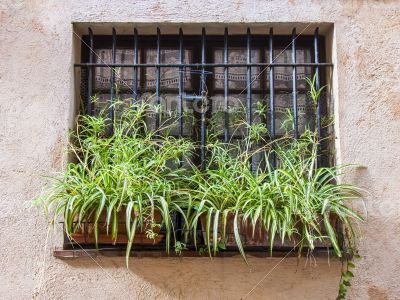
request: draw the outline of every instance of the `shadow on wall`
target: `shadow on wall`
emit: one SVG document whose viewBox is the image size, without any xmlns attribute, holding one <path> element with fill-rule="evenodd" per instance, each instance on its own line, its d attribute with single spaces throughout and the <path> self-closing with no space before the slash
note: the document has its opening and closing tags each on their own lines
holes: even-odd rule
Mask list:
<svg viewBox="0 0 400 300">
<path fill-rule="evenodd" d="M 68 273 L 74 275 L 63 280 L 64 292 L 71 293 L 67 298 L 72 297 L 80 299 L 100 296 L 104 299 L 245 299 L 335 299 L 340 278 L 341 262 L 337 259 L 317 258 L 313 260 L 287 258 L 280 263 L 281 258 L 249 258 L 253 268 L 250 272 L 240 256 L 228 258 L 214 258 L 212 261 L 208 258 L 132 258 L 130 264 L 130 272 L 125 267 L 124 258 L 95 258 L 96 262 L 89 258 L 59 261 L 64 267 L 70 269 Z M 68 285 L 78 283 L 80 287 L 79 291 L 69 288 Z M 263 277 L 266 278 L 256 287 Z M 104 272 L 93 272 L 100 269 Z"/>
</svg>

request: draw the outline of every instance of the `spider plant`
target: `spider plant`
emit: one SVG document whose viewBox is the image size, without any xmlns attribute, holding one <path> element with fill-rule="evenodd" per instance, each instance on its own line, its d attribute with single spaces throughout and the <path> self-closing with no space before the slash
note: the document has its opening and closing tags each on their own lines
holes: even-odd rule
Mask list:
<svg viewBox="0 0 400 300">
<path fill-rule="evenodd" d="M 261 172 L 253 172 L 253 167 L 250 163 L 250 159 L 258 153 L 261 149 L 254 150 L 254 145 L 260 142 L 267 129 L 261 124 L 250 125 L 242 122 L 238 125 L 247 128 L 249 136 L 240 142 L 223 143 L 217 139 L 218 133 L 209 137 L 207 146 L 208 156 L 206 167 L 202 170 L 193 165 L 193 173 L 189 180 L 192 187 L 190 193 L 192 198 L 191 207 L 193 214 L 188 222 L 194 232 L 194 238 L 200 219 L 204 222 L 205 243 L 209 254 L 216 254 L 221 243 L 226 243 L 227 237 L 227 223 L 233 218 L 233 230 L 236 243 L 247 263 L 240 236 L 241 221 L 245 225 L 249 220 L 253 228 L 253 237 L 257 227 L 261 228 L 257 217 L 250 219 L 250 212 L 244 212 L 239 205 L 245 201 L 257 201 L 260 196 L 260 188 L 267 180 L 269 173 Z M 263 150 L 269 148 L 265 145 Z"/>
<path fill-rule="evenodd" d="M 299 139 L 288 138 L 275 145 L 275 150 L 278 160 L 278 167 L 273 171 L 279 192 L 282 196 L 282 208 L 286 215 L 291 215 L 287 220 L 286 227 L 290 228 L 288 234 L 295 233 L 299 241 L 298 246 L 300 251 L 305 244 L 313 251 L 316 241 L 329 240 L 337 256 L 342 256 L 342 250 L 339 244 L 337 236 L 339 234 L 332 225 L 330 220 L 331 216 L 335 216 L 353 233 L 350 219 L 363 220 L 361 216 L 349 207 L 352 199 L 361 198 L 361 190 L 351 184 L 339 183 L 339 178 L 346 167 L 337 165 L 329 167 L 317 166 L 317 151 L 319 143 L 317 137 L 317 132 L 306 130 Z"/>
<path fill-rule="evenodd" d="M 119 224 L 122 219 L 126 226 L 126 232 L 128 239 L 126 254 L 127 265 L 130 251 L 137 231 L 150 230 L 157 226 L 164 226 L 166 234 L 166 251 L 170 249 L 170 240 L 174 233 L 171 215 L 174 211 L 182 211 L 175 201 L 177 195 L 176 191 L 182 186 L 181 178 L 185 178 L 185 170 L 180 167 L 180 161 L 187 158 L 193 150 L 193 145 L 190 141 L 183 139 L 177 139 L 171 136 L 159 135 L 157 131 L 149 131 L 143 118 L 149 108 L 145 101 L 127 108 L 118 109 L 118 114 L 114 119 L 112 134 L 108 134 L 110 122 L 104 109 L 98 116 L 82 115 L 78 117 L 76 128 L 72 133 L 69 148 L 74 158 L 73 162 L 68 163 L 66 170 L 60 176 L 52 177 L 52 183 L 49 189 L 38 199 L 38 203 L 43 203 L 47 211 L 52 211 L 52 221 L 56 222 L 59 216 L 63 215 L 65 230 L 69 238 L 81 226 L 82 222 L 93 221 L 95 240 L 97 246 L 100 219 L 105 215 L 105 226 L 114 241 L 117 239 Z M 154 215 L 157 211 L 162 217 L 162 224 L 156 224 Z M 150 237 L 155 234 L 150 232 Z"/>
<path fill-rule="evenodd" d="M 292 115 L 282 124 L 288 128 L 284 137 L 269 143 L 262 139 L 266 134 L 266 128 L 259 124 L 245 124 L 249 133 L 241 145 L 230 143 L 229 145 L 216 141 L 208 144 L 209 158 L 205 170 L 195 168 L 191 180 L 193 186 L 191 208 L 193 212 L 189 222 L 192 230 L 196 230 L 199 218 L 205 218 L 205 241 L 209 254 L 216 254 L 218 249 L 218 239 L 226 239 L 227 215 L 234 214 L 233 226 L 236 244 L 246 263 L 247 261 L 240 233 L 241 225 L 251 224 L 253 232 L 258 228 L 268 233 L 271 253 L 273 249 L 275 237 L 278 236 L 282 242 L 296 238 L 299 252 L 306 246 L 312 251 L 315 247 L 315 242 L 329 240 L 337 256 L 342 256 L 343 250 L 338 240 L 339 231 L 331 224 L 330 218 L 333 214 L 338 218 L 349 233 L 346 237 L 350 240 L 355 238 L 350 219 L 362 220 L 361 216 L 349 207 L 352 199 L 361 197 L 361 190 L 350 184 L 339 183 L 339 178 L 345 167 L 337 165 L 329 167 L 320 166 L 316 164 L 319 155 L 318 150 L 320 143 L 317 131 L 306 128 L 303 134 L 297 139 L 291 137 L 289 128 L 293 126 Z M 311 99 L 315 108 L 322 90 L 315 89 L 315 77 L 309 82 Z M 258 167 L 256 171 L 250 162 L 251 158 L 260 153 L 264 156 L 264 168 Z M 276 167 L 270 164 L 270 159 L 274 155 L 277 161 Z M 258 146 L 260 142 L 264 142 L 264 146 Z"/>
<path fill-rule="evenodd" d="M 208 252 L 211 253 L 211 234 L 212 232 L 213 247 L 214 253 L 217 253 L 220 224 L 220 219 L 223 227 L 222 239 L 225 239 L 226 225 L 228 214 L 235 214 L 235 208 L 243 190 L 243 184 L 245 184 L 245 179 L 244 174 L 248 174 L 245 164 L 239 158 L 232 159 L 233 155 L 238 146 L 228 146 L 218 142 L 208 146 L 210 156 L 205 171 L 195 168 L 193 175 L 190 179 L 194 188 L 191 193 L 193 199 L 192 204 L 194 211 L 191 221 L 192 229 L 196 232 L 198 222 L 203 215 L 205 216 L 205 236 L 206 244 L 208 248 Z"/>
</svg>

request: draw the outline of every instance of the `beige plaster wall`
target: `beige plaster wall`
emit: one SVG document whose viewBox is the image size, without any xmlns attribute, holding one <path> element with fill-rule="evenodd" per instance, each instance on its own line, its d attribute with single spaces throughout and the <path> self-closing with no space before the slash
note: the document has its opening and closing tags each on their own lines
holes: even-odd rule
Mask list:
<svg viewBox="0 0 400 300">
<path fill-rule="evenodd" d="M 368 222 L 359 228 L 362 235 L 360 250 L 362 256 L 350 295 L 350 299 L 400 299 L 399 269 L 400 263 L 399 215 L 400 211 L 400 87 L 399 83 L 400 63 L 400 1 L 369 1 L 279 0 L 249 1 L 243 0 L 223 1 L 187 0 L 139 1 L 1 0 L 0 5 L 0 217 L 0 299 L 94 299 L 240 299 L 271 270 L 274 269 L 247 299 L 335 299 L 341 263 L 332 260 L 329 266 L 326 259 L 317 259 L 315 268 L 290 258 L 280 263 L 280 258 L 252 259 L 253 272 L 249 273 L 240 258 L 209 259 L 133 259 L 131 270 L 126 271 L 122 258 L 81 259 L 68 261 L 53 258 L 50 250 L 61 243 L 61 232 L 48 231 L 42 213 L 31 207 L 31 200 L 39 194 L 44 182 L 41 176 L 61 170 L 65 161 L 63 149 L 67 135 L 67 129 L 73 123 L 75 97 L 73 67 L 76 38 L 73 32 L 73 22 L 78 33 L 85 27 L 83 23 L 116 23 L 123 30 L 121 22 L 140 25 L 158 23 L 163 31 L 172 28 L 169 24 L 183 23 L 187 30 L 195 30 L 205 23 L 216 30 L 227 22 L 238 31 L 248 22 L 256 32 L 271 25 L 284 30 L 286 21 L 305 29 L 309 22 L 335 26 L 330 36 L 333 42 L 332 59 L 335 65 L 334 84 L 338 160 L 344 163 L 357 163 L 366 167 L 354 170 L 347 178 L 370 191 L 366 199 L 369 215 Z"/>
</svg>

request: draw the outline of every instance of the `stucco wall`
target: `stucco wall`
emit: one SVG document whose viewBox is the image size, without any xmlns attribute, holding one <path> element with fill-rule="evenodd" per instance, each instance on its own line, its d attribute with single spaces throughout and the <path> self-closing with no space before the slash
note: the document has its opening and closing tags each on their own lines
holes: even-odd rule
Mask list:
<svg viewBox="0 0 400 300">
<path fill-rule="evenodd" d="M 142 299 L 240 299 L 279 262 L 281 258 L 251 259 L 254 269 L 250 274 L 239 258 L 209 259 L 133 259 L 131 270 L 127 271 L 121 258 L 63 260 L 52 258 L 51 249 L 62 244 L 60 231 L 49 231 L 41 213 L 31 206 L 31 200 L 39 194 L 44 182 L 41 176 L 61 170 L 65 161 L 63 146 L 66 140 L 68 127 L 73 123 L 75 96 L 73 70 L 75 38 L 72 22 L 91 23 L 101 22 L 158 23 L 163 30 L 167 23 L 207 23 L 216 25 L 227 22 L 238 28 L 240 24 L 251 23 L 255 27 L 275 25 L 279 29 L 279 23 L 290 22 L 304 28 L 308 23 L 331 23 L 335 26 L 331 36 L 333 43 L 332 59 L 335 65 L 333 83 L 335 98 L 337 148 L 338 160 L 343 163 L 356 163 L 365 167 L 356 169 L 347 178 L 370 191 L 366 199 L 369 215 L 368 222 L 360 228 L 361 236 L 360 251 L 362 258 L 358 263 L 354 285 L 350 293 L 350 299 L 400 299 L 400 287 L 398 276 L 400 265 L 400 241 L 398 237 L 400 206 L 400 87 L 399 83 L 400 63 L 400 1 L 321 1 L 312 0 L 216 1 L 192 0 L 137 1 L 3 0 L 0 4 L 0 166 L 0 227 L 0 298 L 5 299 L 90 299 L 94 298 L 115 299 L 123 298 Z M 335 299 L 341 266 L 338 261 L 316 260 L 317 266 L 304 266 L 305 260 L 297 264 L 296 259 L 285 259 L 254 291 L 247 299 Z M 85 27 L 76 24 L 77 31 Z"/>
</svg>

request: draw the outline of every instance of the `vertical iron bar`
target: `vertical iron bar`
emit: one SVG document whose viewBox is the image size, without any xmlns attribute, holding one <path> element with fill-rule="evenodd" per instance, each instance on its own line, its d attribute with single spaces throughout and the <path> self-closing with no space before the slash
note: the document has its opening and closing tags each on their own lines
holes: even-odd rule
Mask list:
<svg viewBox="0 0 400 300">
<path fill-rule="evenodd" d="M 275 140 L 275 105 L 274 84 L 274 68 L 272 65 L 274 61 L 274 57 L 273 53 L 274 49 L 273 42 L 273 30 L 274 29 L 270 28 L 269 39 L 269 61 L 270 67 L 269 80 L 270 102 L 270 130 L 271 140 Z M 271 158 L 272 162 L 272 166 L 275 168 L 276 164 L 276 157 L 274 152 L 273 151 Z"/>
<path fill-rule="evenodd" d="M 251 126 L 252 122 L 252 106 L 251 87 L 252 83 L 251 78 L 251 66 L 247 66 L 246 79 L 247 94 L 246 95 L 246 104 L 247 120 L 248 126 Z M 246 37 L 247 41 L 247 64 L 251 64 L 251 37 L 250 28 L 247 28 L 247 33 Z M 253 168 L 253 155 L 250 160 L 251 168 L 252 170 Z M 250 128 L 248 128 L 247 132 L 247 136 L 249 140 L 250 138 Z M 249 142 L 250 144 L 250 139 Z"/>
<path fill-rule="evenodd" d="M 298 139 L 298 124 L 297 103 L 297 71 L 296 66 L 292 66 L 292 88 L 293 104 L 292 102 L 293 108 L 293 120 L 294 138 Z M 296 29 L 294 28 L 292 32 L 292 63 L 296 65 Z"/>
<path fill-rule="evenodd" d="M 88 68 L 88 83 L 87 87 L 88 91 L 87 92 L 87 114 L 92 115 L 93 111 L 92 106 L 92 102 L 93 82 L 93 67 L 91 66 L 89 67 Z M 89 63 L 93 63 L 93 58 L 94 44 L 93 33 L 91 28 L 89 28 Z"/>
<path fill-rule="evenodd" d="M 316 117 L 316 121 L 318 140 L 320 143 L 321 137 L 321 114 L 320 99 L 318 99 L 316 112 L 317 116 Z M 317 64 L 319 63 L 318 39 L 319 30 L 318 26 L 315 31 L 314 38 L 314 62 Z M 319 69 L 318 65 L 315 66 L 315 86 L 316 90 L 319 90 L 320 86 Z M 318 148 L 317 166 L 320 166 L 321 161 L 320 157 L 321 149 L 321 147 L 319 143 Z"/>
<path fill-rule="evenodd" d="M 179 136 L 182 137 L 183 135 L 183 103 L 184 83 L 184 70 L 182 66 L 180 66 L 179 69 L 179 104 L 178 108 L 179 132 Z M 179 30 L 179 58 L 180 64 L 184 64 L 184 60 L 183 39 L 183 32 L 181 27 Z"/>
<path fill-rule="evenodd" d="M 248 124 L 251 125 L 252 121 L 251 100 L 251 84 L 252 86 L 251 79 L 251 67 L 247 65 L 246 80 L 247 91 L 246 100 L 247 120 Z M 248 27 L 247 32 L 247 64 L 251 64 L 251 37 L 250 30 Z"/>
<path fill-rule="evenodd" d="M 136 66 L 134 66 L 133 71 L 133 104 L 136 104 L 138 99 L 138 70 Z M 136 64 L 138 63 L 138 33 L 136 28 L 134 28 L 134 52 L 133 63 Z"/>
<path fill-rule="evenodd" d="M 206 33 L 205 28 L 202 28 L 201 51 L 201 98 L 202 96 L 201 103 L 201 169 L 205 169 L 205 152 L 206 134 L 206 130 L 205 113 L 207 99 L 204 98 L 208 95 L 206 95 L 206 86 L 205 69 L 204 65 L 206 61 Z"/>
<path fill-rule="evenodd" d="M 229 139 L 229 123 L 228 104 L 228 89 L 229 91 L 228 82 L 228 68 L 229 67 L 225 66 L 224 71 L 224 142 L 227 143 Z M 229 29 L 225 28 L 224 37 L 224 64 L 228 64 L 228 30 Z"/>
<path fill-rule="evenodd" d="M 160 30 L 161 29 L 157 28 L 157 47 L 156 52 L 157 50 L 156 65 L 157 63 L 156 72 L 156 103 L 157 101 L 156 108 L 156 130 L 159 128 L 160 124 L 161 101 L 160 96 L 160 65 L 159 67 L 160 61 Z"/>
<path fill-rule="evenodd" d="M 179 135 L 182 139 L 183 135 L 183 104 L 184 82 L 184 70 L 182 65 L 179 68 L 179 96 L 178 113 Z M 178 240 L 181 240 L 183 235 L 182 229 L 182 215 L 175 213 L 174 216 L 175 221 L 175 225 L 178 230 L 176 234 Z M 179 30 L 179 61 L 181 65 L 185 64 L 184 63 L 184 59 L 183 36 L 183 32 L 181 27 Z M 181 157 L 179 160 L 179 165 L 181 168 L 183 164 L 183 160 Z"/>
<path fill-rule="evenodd" d="M 111 122 L 111 126 L 110 130 L 112 134 L 113 131 L 114 117 L 114 104 L 115 84 L 115 68 L 111 68 L 111 75 L 110 100 L 109 117 Z M 115 64 L 116 60 L 116 31 L 114 27 L 112 30 L 112 63 Z"/>
<path fill-rule="evenodd" d="M 314 62 L 317 64 L 319 63 L 318 42 L 318 33 L 319 29 L 317 28 L 316 27 L 314 38 Z M 320 115 L 320 101 L 318 101 L 317 104 L 317 124 L 318 138 L 322 137 L 321 136 L 321 132 Z M 318 65 L 316 65 L 315 68 L 315 88 L 318 90 L 320 88 L 319 75 L 319 69 Z"/>
</svg>

